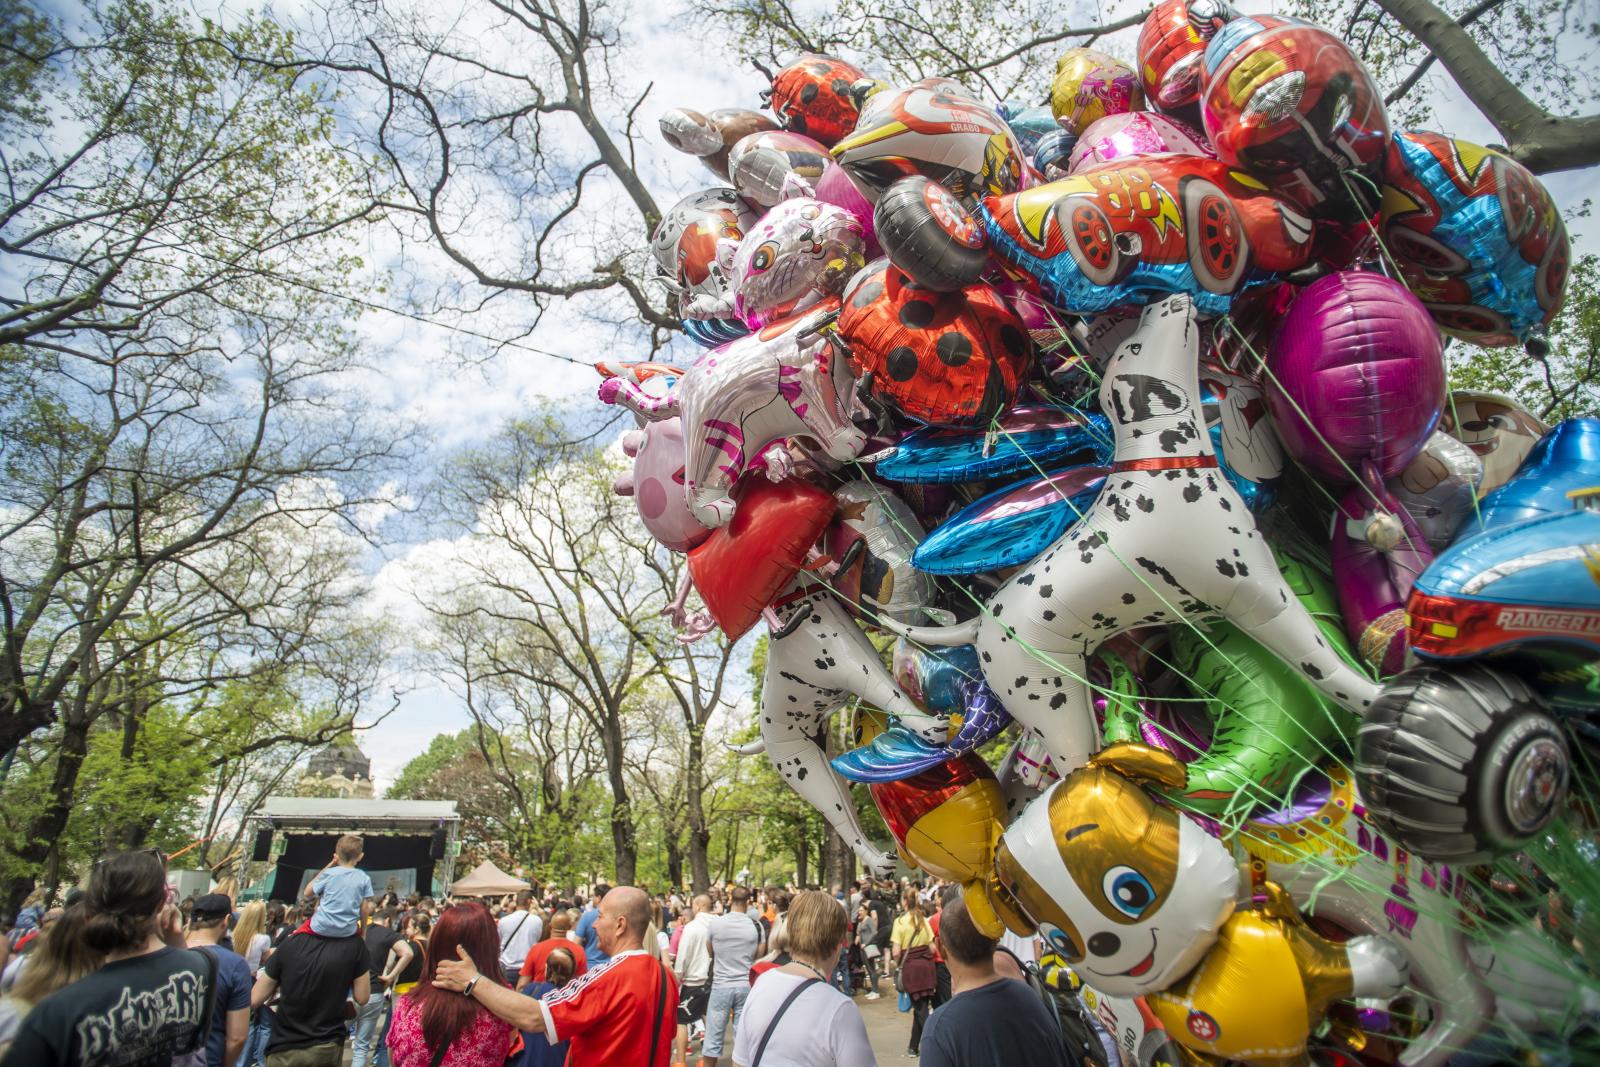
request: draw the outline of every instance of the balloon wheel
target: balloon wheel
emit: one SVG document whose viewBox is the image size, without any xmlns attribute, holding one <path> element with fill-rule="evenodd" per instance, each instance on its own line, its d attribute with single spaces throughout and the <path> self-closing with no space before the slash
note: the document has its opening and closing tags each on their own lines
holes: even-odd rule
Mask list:
<svg viewBox="0 0 1600 1067">
<path fill-rule="evenodd" d="M 1484 338 L 1501 335 L 1508 335 L 1512 332 L 1509 322 L 1502 316 L 1487 308 L 1471 305 L 1449 305 L 1429 304 L 1427 308 L 1437 324 L 1444 330 L 1461 336 L 1465 339 Z"/>
<path fill-rule="evenodd" d="M 1116 280 L 1120 257 L 1115 244 L 1111 223 L 1097 205 L 1080 201 L 1071 206 L 1068 218 L 1068 246 L 1074 261 L 1088 280 L 1097 285 L 1110 285 Z"/>
<path fill-rule="evenodd" d="M 1201 180 L 1193 180 L 1185 185 L 1183 193 L 1191 263 L 1201 286 L 1211 292 L 1226 295 L 1233 291 L 1244 271 L 1247 254 L 1247 248 L 1240 219 L 1226 195 L 1212 183 Z"/>
<path fill-rule="evenodd" d="M 1552 240 L 1535 277 L 1535 296 L 1541 310 L 1548 312 L 1560 304 L 1569 267 L 1570 246 L 1566 240 Z"/>
</svg>

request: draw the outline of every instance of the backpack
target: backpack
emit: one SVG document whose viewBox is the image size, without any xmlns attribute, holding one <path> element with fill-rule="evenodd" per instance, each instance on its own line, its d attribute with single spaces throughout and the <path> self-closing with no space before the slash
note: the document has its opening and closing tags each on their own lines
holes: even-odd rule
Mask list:
<svg viewBox="0 0 1600 1067">
<path fill-rule="evenodd" d="M 203 947 L 195 949 L 207 962 L 207 984 L 203 1007 L 204 1026 L 197 1028 L 197 1044 L 188 1052 L 173 1055 L 171 1061 L 172 1067 L 209 1067 L 208 1054 L 208 1043 L 214 1025 L 218 991 L 219 965 L 215 955 Z"/>
</svg>

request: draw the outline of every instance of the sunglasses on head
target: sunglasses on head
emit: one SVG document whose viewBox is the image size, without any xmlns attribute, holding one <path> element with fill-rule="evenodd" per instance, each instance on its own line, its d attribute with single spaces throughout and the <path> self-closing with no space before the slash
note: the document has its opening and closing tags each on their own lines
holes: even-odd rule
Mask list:
<svg viewBox="0 0 1600 1067">
<path fill-rule="evenodd" d="M 133 855 L 146 855 L 153 856 L 165 869 L 169 857 L 162 849 L 153 847 L 132 851 Z M 92 867 L 92 872 L 97 874 L 112 857 L 107 856 L 96 860 Z"/>
</svg>

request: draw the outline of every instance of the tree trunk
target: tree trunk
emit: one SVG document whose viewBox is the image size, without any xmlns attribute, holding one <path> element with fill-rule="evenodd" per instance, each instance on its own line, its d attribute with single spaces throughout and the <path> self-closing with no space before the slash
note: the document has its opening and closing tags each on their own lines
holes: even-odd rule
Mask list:
<svg viewBox="0 0 1600 1067">
<path fill-rule="evenodd" d="M 1513 157 L 1537 174 L 1588 166 L 1600 160 L 1600 116 L 1566 117 L 1551 114 L 1525 94 L 1483 50 L 1464 27 L 1429 0 L 1379 0 L 1379 4 L 1440 61 L 1472 103 L 1480 110 L 1502 136 Z"/>
<path fill-rule="evenodd" d="M 50 856 L 54 843 L 64 830 L 71 810 L 77 778 L 87 751 L 89 727 L 87 719 L 71 716 L 64 724 L 50 790 L 50 800 L 25 829 L 20 846 L 13 855 L 30 866 L 42 865 Z M 17 874 L 0 881 L 0 901 L 14 915 L 32 888 L 35 879 L 32 875 Z"/>
<path fill-rule="evenodd" d="M 809 841 L 805 834 L 801 832 L 796 839 L 796 884 L 803 889 L 809 880 Z"/>
<path fill-rule="evenodd" d="M 672 889 L 676 891 L 683 887 L 683 850 L 677 835 L 669 829 L 665 834 L 667 875 Z M 704 891 L 697 886 L 695 892 Z"/>
<path fill-rule="evenodd" d="M 609 709 L 603 733 L 608 778 L 613 800 L 610 817 L 610 825 L 614 851 L 614 885 L 633 886 L 637 881 L 637 843 L 633 814 L 627 788 L 624 743 L 622 733 L 620 708 Z"/>
<path fill-rule="evenodd" d="M 708 852 L 711 836 L 704 805 L 704 745 L 703 728 L 692 726 L 689 733 L 685 781 L 688 830 L 688 847 L 693 893 L 702 893 L 708 889 L 711 881 Z"/>
</svg>

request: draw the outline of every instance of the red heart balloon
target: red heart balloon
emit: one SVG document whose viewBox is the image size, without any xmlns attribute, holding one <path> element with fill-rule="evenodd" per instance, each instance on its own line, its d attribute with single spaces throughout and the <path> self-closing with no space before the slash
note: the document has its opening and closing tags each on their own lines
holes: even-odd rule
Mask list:
<svg viewBox="0 0 1600 1067">
<path fill-rule="evenodd" d="M 743 480 L 733 492 L 737 505 L 733 519 L 687 553 L 689 572 L 708 611 L 731 641 L 736 640 L 753 626 L 765 609 L 803 565 L 808 551 L 830 522 L 836 506 L 832 495 L 802 480 L 792 478 L 775 484 L 760 476 Z"/>
</svg>

